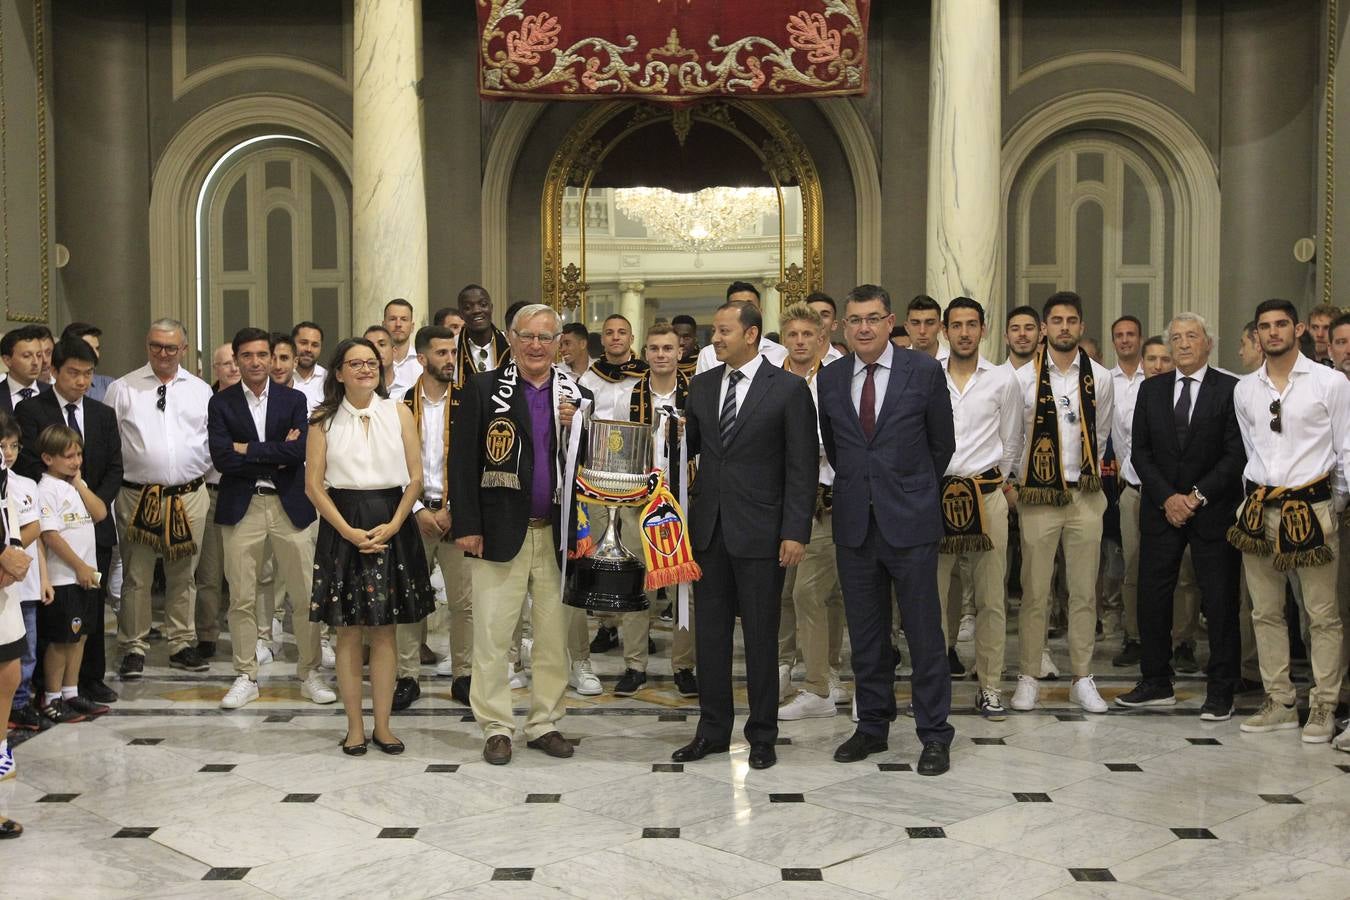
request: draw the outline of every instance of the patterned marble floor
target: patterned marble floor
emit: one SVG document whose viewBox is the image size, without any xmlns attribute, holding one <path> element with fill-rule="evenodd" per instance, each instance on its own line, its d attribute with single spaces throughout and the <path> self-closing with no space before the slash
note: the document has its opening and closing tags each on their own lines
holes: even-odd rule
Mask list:
<svg viewBox="0 0 1350 900">
<path fill-rule="evenodd" d="M 23 839 L 0 843 L 0 897 L 33 897 L 702 897 L 1303 898 L 1350 898 L 1350 755 L 1300 744 L 1296 731 L 1267 736 L 1242 735 L 1236 723 L 1202 724 L 1195 713 L 1203 691 L 1194 681 L 1178 685 L 1183 702 L 1170 714 L 1083 716 L 1067 705 L 1067 682 L 1047 683 L 1041 711 L 994 724 L 970 713 L 973 684 L 956 683 L 957 733 L 949 775 L 922 779 L 911 770 L 919 751 L 909 718 L 895 723 L 888 753 L 851 766 L 835 764 L 829 754 L 853 730 L 844 707 L 835 718 L 782 723 L 778 766 L 752 772 L 743 742 L 729 755 L 679 767 L 668 756 L 691 736 L 697 709 L 658 680 L 632 700 L 570 698 L 564 733 L 578 744 L 573 760 L 555 761 L 518 743 L 511 766 L 483 764 L 478 727 L 448 693 L 448 682 L 425 671 L 422 699 L 394 722 L 409 751 L 400 757 L 345 758 L 335 746 L 345 731 L 339 707 L 315 707 L 299 697 L 287 661 L 266 668 L 262 700 L 230 714 L 216 708 L 231 678 L 224 650 L 207 674 L 189 675 L 166 668 L 163 644 L 153 646 L 144 682 L 124 686 L 124 700 L 102 721 L 55 727 L 17 747 L 18 777 L 0 784 L 0 811 L 26 825 Z M 1104 664 L 1103 694 L 1125 691 L 1134 678 Z M 622 668 L 617 651 L 595 658 L 608 687 Z"/>
</svg>

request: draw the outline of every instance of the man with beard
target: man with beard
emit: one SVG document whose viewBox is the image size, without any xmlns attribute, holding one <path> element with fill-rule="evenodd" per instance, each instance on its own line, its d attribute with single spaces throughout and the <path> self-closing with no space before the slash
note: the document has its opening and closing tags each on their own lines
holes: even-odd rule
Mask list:
<svg viewBox="0 0 1350 900">
<path fill-rule="evenodd" d="M 1017 371 L 1033 360 L 1040 340 L 1041 332 L 1041 318 L 1039 312 L 1030 306 L 1020 306 L 1009 312 L 1005 324 L 1005 341 L 1008 352 L 1007 361 L 1003 364 L 1011 371 Z"/>
<path fill-rule="evenodd" d="M 312 321 L 303 321 L 292 327 L 291 336 L 295 349 L 295 368 L 290 385 L 306 395 L 308 412 L 312 414 L 314 409 L 323 400 L 323 386 L 327 370 L 317 362 L 322 352 L 324 336 L 322 328 Z"/>
<path fill-rule="evenodd" d="M 1330 332 L 1332 322 L 1340 315 L 1340 311 L 1337 307 L 1325 303 L 1314 307 L 1307 315 L 1307 332 L 1311 337 L 1313 345 L 1313 357 L 1317 362 L 1330 367 L 1334 365 L 1333 361 L 1330 355 Z"/>
<path fill-rule="evenodd" d="M 1130 461 L 1133 415 L 1139 388 L 1146 376 L 1141 361 L 1142 324 L 1135 316 L 1125 315 L 1117 319 L 1110 328 L 1118 364 L 1110 370 L 1113 387 L 1115 410 L 1111 443 L 1118 468 L 1119 520 L 1124 569 L 1120 589 L 1121 605 L 1111 612 L 1118 614 L 1124 635 L 1121 652 L 1111 661 L 1115 667 L 1137 666 L 1140 658 L 1139 629 L 1137 618 L 1140 502 L 1140 480 Z"/>
<path fill-rule="evenodd" d="M 692 377 L 696 371 L 699 353 L 699 347 L 697 341 L 697 324 L 695 319 L 688 315 L 677 315 L 671 321 L 671 325 L 679 341 L 679 370 L 688 378 Z"/>
<path fill-rule="evenodd" d="M 511 354 L 506 336 L 491 323 L 492 301 L 486 289 L 476 284 L 470 284 L 462 288 L 457 297 L 458 312 L 465 324 L 460 332 L 457 354 L 456 388 L 462 386 L 470 375 L 495 369 L 504 363 Z"/>
<path fill-rule="evenodd" d="M 726 303 L 741 302 L 749 303 L 758 311 L 762 311 L 759 290 L 752 284 L 745 281 L 734 281 L 726 289 Z M 787 350 L 781 345 L 760 334 L 759 352 L 774 366 L 781 366 L 787 355 Z M 721 364 L 712 343 L 700 349 L 697 360 L 695 374 L 699 374 L 716 367 Z"/>
<path fill-rule="evenodd" d="M 429 326 L 419 329 L 413 342 L 424 373 L 405 399 L 419 429 L 423 475 L 423 496 L 414 510 L 429 568 L 439 563 L 448 601 L 450 653 L 451 696 L 468 706 L 472 670 L 473 618 L 469 580 L 463 554 L 450 535 L 451 513 L 448 504 L 449 449 L 452 424 L 452 383 L 454 379 L 456 335 L 447 328 Z M 421 658 L 420 648 L 426 643 L 427 621 L 396 626 L 399 662 L 393 709 L 405 709 L 420 695 L 419 678 Z"/>
<path fill-rule="evenodd" d="M 422 368 L 417 359 L 411 339 L 414 326 L 414 311 L 411 303 L 400 297 L 388 302 L 384 307 L 382 324 L 390 336 L 394 377 L 393 384 L 387 384 L 391 396 L 395 396 L 395 385 L 400 391 L 399 396 L 405 395 L 422 375 Z"/>
</svg>

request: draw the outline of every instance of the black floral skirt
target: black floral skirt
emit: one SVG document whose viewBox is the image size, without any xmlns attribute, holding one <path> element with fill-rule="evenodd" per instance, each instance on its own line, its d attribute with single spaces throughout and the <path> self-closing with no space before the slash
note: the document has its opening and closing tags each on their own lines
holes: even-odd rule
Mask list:
<svg viewBox="0 0 1350 900">
<path fill-rule="evenodd" d="M 316 544 L 310 620 L 334 626 L 379 626 L 420 622 L 435 609 L 435 599 L 422 542 L 414 517 L 410 515 L 382 553 L 364 554 L 321 518 Z M 329 495 L 344 518 L 354 528 L 369 529 L 391 521 L 404 492 L 399 487 L 380 490 L 355 490 L 329 489 Z"/>
</svg>

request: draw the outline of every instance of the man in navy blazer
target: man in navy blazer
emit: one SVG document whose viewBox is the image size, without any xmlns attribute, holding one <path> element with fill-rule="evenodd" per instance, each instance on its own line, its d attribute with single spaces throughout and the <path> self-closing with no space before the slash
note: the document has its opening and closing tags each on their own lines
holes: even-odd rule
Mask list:
<svg viewBox="0 0 1350 900">
<path fill-rule="evenodd" d="M 258 698 L 256 643 L 257 574 L 269 550 L 274 554 L 280 589 L 289 594 L 296 612 L 293 621 L 299 655 L 297 670 L 303 696 L 317 703 L 334 703 L 336 695 L 319 674 L 319 631 L 308 615 L 313 572 L 315 510 L 304 493 L 304 461 L 308 423 L 306 398 L 300 391 L 271 382 L 272 356 L 268 332 L 247 327 L 236 334 L 232 346 L 241 381 L 216 393 L 208 403 L 208 443 L 215 467 L 221 474 L 215 520 L 221 527 L 226 578 L 231 588 L 228 619 L 237 678 L 221 702 L 222 709 L 236 709 Z"/>
<path fill-rule="evenodd" d="M 888 338 L 894 321 L 888 292 L 878 285 L 861 285 L 849 293 L 846 309 L 846 332 L 854 353 L 821 370 L 817 378 L 819 420 L 824 449 L 835 471 L 833 532 L 852 653 L 859 724 L 856 733 L 835 751 L 836 761 L 853 762 L 887 749 L 888 728 L 896 714 L 891 592 L 894 588 L 913 662 L 912 691 L 917 733 L 924 746 L 917 770 L 922 776 L 945 773 L 954 729 L 947 721 L 951 697 L 950 676 L 942 629 L 937 579 L 938 547 L 943 534 L 938 485 L 955 449 L 953 415 L 942 366 L 925 354 L 894 347 Z"/>
</svg>

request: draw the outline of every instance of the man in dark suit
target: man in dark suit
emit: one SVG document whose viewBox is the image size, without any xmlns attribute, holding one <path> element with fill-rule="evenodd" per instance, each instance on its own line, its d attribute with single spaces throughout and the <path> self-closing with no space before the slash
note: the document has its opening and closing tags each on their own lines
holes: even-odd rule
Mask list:
<svg viewBox="0 0 1350 900">
<path fill-rule="evenodd" d="M 777 638 L 786 569 L 800 562 L 810 537 L 818 479 L 818 453 L 814 404 L 806 381 L 769 362 L 760 352 L 762 322 L 758 308 L 750 302 L 734 301 L 724 304 L 714 316 L 712 345 L 721 364 L 693 378 L 686 404 L 688 452 L 700 454 L 699 470 L 690 490 L 692 547 L 704 574 L 695 589 L 700 624 L 695 639 L 700 678 L 700 720 L 694 740 L 671 756 L 677 763 L 728 750 L 734 718 L 732 690 L 733 639 L 736 616 L 741 617 L 750 711 L 743 733 L 750 744 L 749 765 L 760 770 L 776 763 L 778 686 L 777 675 Z"/>
<path fill-rule="evenodd" d="M 944 532 L 937 488 L 955 450 L 953 414 L 942 366 L 927 355 L 894 347 L 888 338 L 894 322 L 888 293 L 877 285 L 862 285 L 851 291 L 846 305 L 845 329 L 854 352 L 818 374 L 819 413 L 823 445 L 837 475 L 834 487 L 834 537 L 851 645 L 859 723 L 856 733 L 836 750 L 835 760 L 849 763 L 887 749 L 888 724 L 895 719 L 891 586 L 898 601 L 913 664 L 912 691 L 917 733 L 924 746 L 917 770 L 923 776 L 945 773 L 954 729 L 947 721 L 951 699 L 950 676 L 943 634 L 937 581 L 938 547 Z"/>
<path fill-rule="evenodd" d="M 256 617 L 258 573 L 270 551 L 275 559 L 280 592 L 288 593 L 298 612 L 307 610 L 313 580 L 316 513 L 304 490 L 304 465 L 309 411 L 304 393 L 273 382 L 270 334 L 251 326 L 236 333 L 231 346 L 242 380 L 214 394 L 208 404 L 208 441 L 213 464 L 221 474 L 214 521 L 221 527 L 225 574 L 231 590 L 228 616 L 236 680 L 220 703 L 223 709 L 237 709 L 258 698 L 257 622 Z M 302 696 L 320 704 L 335 702 L 336 694 L 319 673 L 319 628 L 307 615 L 297 614 L 293 621 L 299 658 L 297 672 Z"/>
<path fill-rule="evenodd" d="M 1141 643 L 1141 680 L 1132 690 L 1116 698 L 1116 704 L 1127 708 L 1175 705 L 1171 667 L 1173 599 L 1184 552 L 1189 545 L 1200 588 L 1210 643 L 1207 696 L 1200 715 L 1207 722 L 1230 719 L 1241 654 L 1238 617 L 1240 552 L 1225 539 L 1242 497 L 1242 478 L 1246 457 L 1233 400 L 1237 379 L 1207 365 L 1213 342 L 1204 319 L 1193 313 L 1181 313 L 1170 323 L 1168 336 L 1176 371 L 1151 377 L 1140 386 L 1133 417 L 1131 461 L 1141 480 L 1138 620 Z"/>
<path fill-rule="evenodd" d="M 66 425 L 80 431 L 84 440 L 82 478 L 109 507 L 120 491 L 123 469 L 120 437 L 114 413 L 109 407 L 85 396 L 92 383 L 98 356 L 82 338 L 64 337 L 53 349 L 52 367 L 55 385 L 19 403 L 15 415 L 22 431 L 22 449 L 15 468 L 20 474 L 38 481 L 45 469 L 37 451 L 38 435 L 50 425 Z M 96 616 L 86 644 L 81 667 L 79 689 L 82 695 L 97 703 L 115 702 L 119 696 L 104 682 L 106 666 L 103 616 Z M 117 537 L 113 516 L 109 516 L 95 525 L 97 567 L 103 581 L 100 590 L 105 590 Z"/>
<path fill-rule="evenodd" d="M 469 694 L 474 717 L 484 732 L 484 760 L 497 766 L 510 763 L 515 725 L 506 661 L 527 594 L 532 598 L 533 680 L 525 734 L 528 746 L 556 758 L 569 758 L 574 750 L 557 728 L 565 712 L 568 668 L 566 608 L 562 605 L 560 559 L 565 511 L 568 548 L 576 545 L 577 507 L 573 485 L 564 483 L 563 455 L 580 401 L 592 396 L 567 373 L 553 366 L 562 325 L 555 311 L 544 304 L 527 304 L 518 311 L 510 323 L 510 358 L 495 369 L 472 375 L 463 388 L 451 422 L 450 525 L 457 546 L 467 555 L 473 606 L 473 664 Z"/>
<path fill-rule="evenodd" d="M 13 413 L 22 401 L 51 390 L 51 386 L 40 378 L 44 363 L 44 341 L 50 338 L 50 331 L 43 326 L 29 325 L 8 331 L 0 340 L 0 358 L 4 363 L 8 372 L 0 389 L 0 410 Z"/>
</svg>

